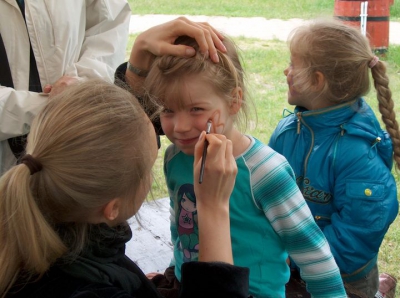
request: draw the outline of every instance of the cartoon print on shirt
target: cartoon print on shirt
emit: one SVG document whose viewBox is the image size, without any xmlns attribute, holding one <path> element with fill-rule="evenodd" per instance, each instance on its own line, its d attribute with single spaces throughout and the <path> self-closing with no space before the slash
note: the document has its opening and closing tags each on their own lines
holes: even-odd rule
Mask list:
<svg viewBox="0 0 400 298">
<path fill-rule="evenodd" d="M 186 262 L 194 260 L 197 260 L 199 244 L 198 233 L 197 211 L 196 206 L 196 199 L 194 191 L 194 188 L 192 184 L 184 184 L 179 188 L 178 195 L 178 221 L 177 219 L 178 227 L 178 232 L 180 240 L 180 247 L 183 252 L 184 256 L 184 261 Z"/>
</svg>

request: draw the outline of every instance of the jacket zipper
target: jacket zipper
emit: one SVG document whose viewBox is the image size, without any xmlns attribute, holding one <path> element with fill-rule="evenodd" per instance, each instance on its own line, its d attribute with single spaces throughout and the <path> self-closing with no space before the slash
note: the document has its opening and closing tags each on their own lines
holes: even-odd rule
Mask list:
<svg viewBox="0 0 400 298">
<path fill-rule="evenodd" d="M 307 170 L 307 166 L 309 158 L 311 154 L 312 150 L 314 146 L 314 133 L 310 126 L 307 125 L 303 120 L 302 116 L 302 112 L 297 112 L 298 123 L 297 124 L 297 133 L 300 134 L 301 130 L 301 124 L 302 124 L 307 127 L 310 132 L 311 136 L 311 144 L 308 152 L 305 159 L 304 164 L 304 179 L 306 176 Z"/>
</svg>

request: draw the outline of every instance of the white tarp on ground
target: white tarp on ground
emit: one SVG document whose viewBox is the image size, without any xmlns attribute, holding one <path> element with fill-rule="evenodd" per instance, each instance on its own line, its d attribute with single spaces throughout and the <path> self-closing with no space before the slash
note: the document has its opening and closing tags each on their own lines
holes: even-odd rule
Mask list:
<svg viewBox="0 0 400 298">
<path fill-rule="evenodd" d="M 126 244 L 126 255 L 134 261 L 145 273 L 154 272 L 158 272 L 163 273 L 165 269 L 169 266 L 172 255 L 173 246 L 170 239 L 169 202 L 170 202 L 169 198 L 164 198 L 153 201 L 145 202 L 139 210 L 139 219 L 142 225 L 139 225 L 137 220 L 133 218 L 129 221 L 131 226 L 133 235 L 131 240 Z"/>
</svg>

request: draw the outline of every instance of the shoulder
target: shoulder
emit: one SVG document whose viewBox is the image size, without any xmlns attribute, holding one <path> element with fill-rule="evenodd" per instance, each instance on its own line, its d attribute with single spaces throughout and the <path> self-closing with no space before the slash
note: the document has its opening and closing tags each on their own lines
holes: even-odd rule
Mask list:
<svg viewBox="0 0 400 298">
<path fill-rule="evenodd" d="M 244 160 L 245 158 L 247 164 L 251 169 L 255 169 L 260 167 L 265 170 L 270 170 L 278 168 L 276 167 L 290 168 L 288 163 L 285 157 L 273 149 L 269 146 L 254 138 L 255 142 L 248 152 L 244 156 Z"/>
<path fill-rule="evenodd" d="M 170 145 L 169 145 L 165 151 L 164 158 L 164 162 L 167 163 L 177 155 L 180 151 L 177 146 L 176 146 L 173 144 Z"/>
<path fill-rule="evenodd" d="M 293 113 L 279 121 L 278 125 L 276 127 L 272 133 L 268 144 L 270 146 L 276 150 L 280 152 L 281 152 L 283 148 L 282 147 L 288 142 L 292 142 L 292 137 L 295 133 L 296 135 L 297 123 L 297 118 L 296 118 L 294 113 Z"/>
<path fill-rule="evenodd" d="M 285 115 L 278 123 L 275 129 L 275 131 L 279 131 L 277 132 L 284 130 L 284 129 L 292 126 L 296 126 L 297 122 L 297 118 L 295 113 L 291 111 L 289 115 Z"/>
<path fill-rule="evenodd" d="M 278 183 L 278 181 L 295 181 L 294 175 L 293 171 L 285 157 L 274 150 L 270 147 L 255 139 L 255 142 L 251 149 L 247 152 L 243 158 L 245 159 L 246 165 L 251 174 L 251 183 L 255 189 L 262 188 L 267 188 L 274 184 Z"/>
</svg>

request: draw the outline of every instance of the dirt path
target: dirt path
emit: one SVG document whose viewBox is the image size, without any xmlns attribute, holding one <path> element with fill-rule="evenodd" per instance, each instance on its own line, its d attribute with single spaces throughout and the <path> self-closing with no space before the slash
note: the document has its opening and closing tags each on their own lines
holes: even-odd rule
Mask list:
<svg viewBox="0 0 400 298">
<path fill-rule="evenodd" d="M 207 22 L 216 28 L 230 36 L 243 36 L 251 38 L 256 38 L 268 40 L 271 39 L 276 39 L 286 41 L 289 33 L 297 26 L 300 25 L 307 21 L 300 19 L 291 19 L 287 20 L 273 19 L 267 19 L 260 17 L 253 17 L 249 18 L 237 17 L 203 16 L 185 16 L 191 20 L 202 22 Z M 136 33 L 141 32 L 153 26 L 169 21 L 178 17 L 178 15 L 132 15 L 130 26 L 130 33 Z M 400 44 L 400 22 L 390 22 L 389 31 L 389 43 L 394 44 Z"/>
</svg>

